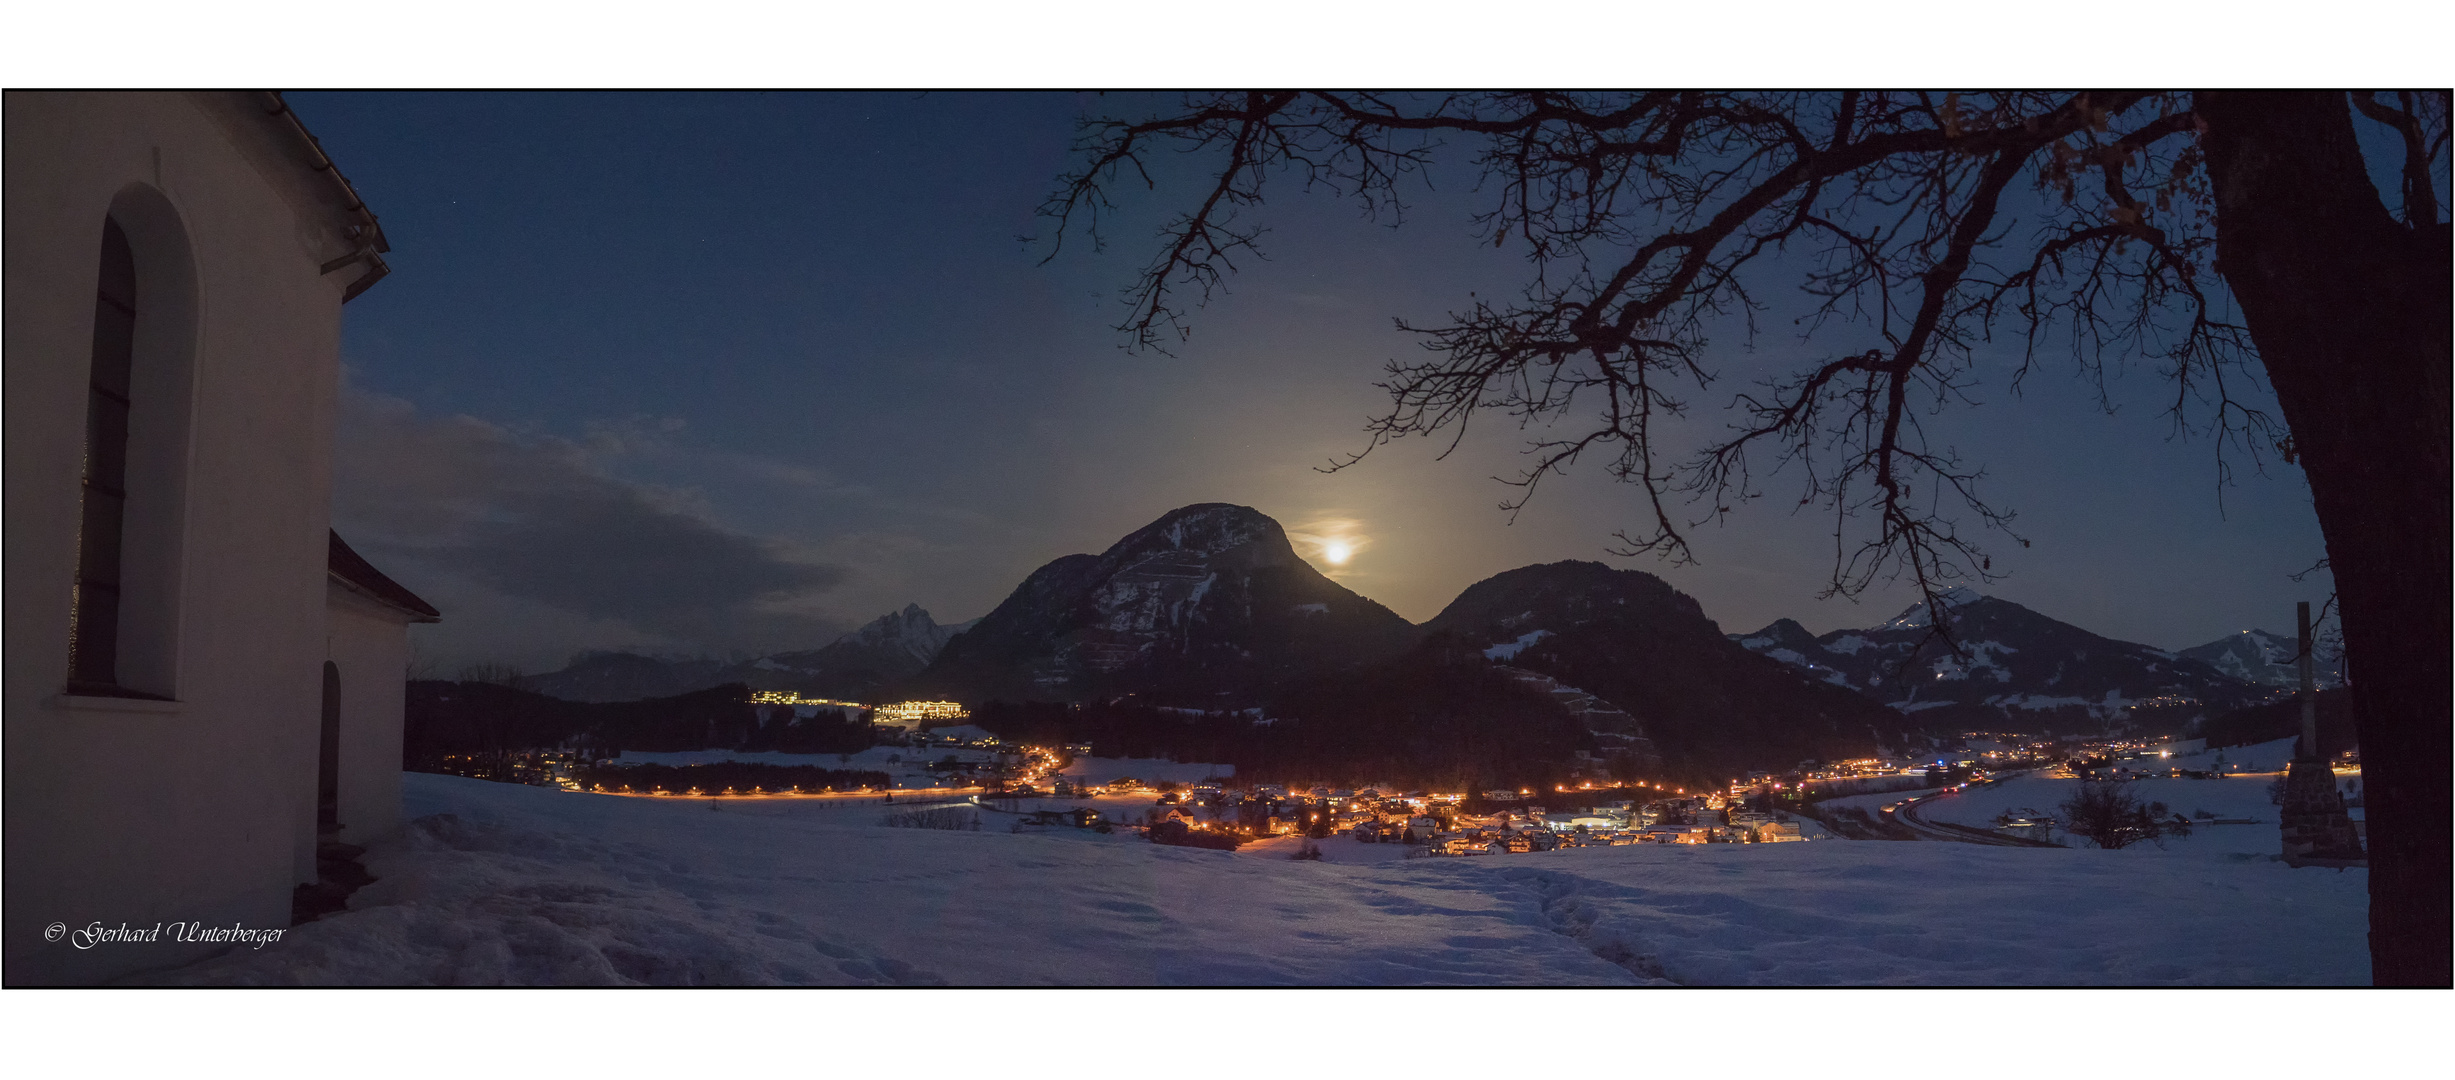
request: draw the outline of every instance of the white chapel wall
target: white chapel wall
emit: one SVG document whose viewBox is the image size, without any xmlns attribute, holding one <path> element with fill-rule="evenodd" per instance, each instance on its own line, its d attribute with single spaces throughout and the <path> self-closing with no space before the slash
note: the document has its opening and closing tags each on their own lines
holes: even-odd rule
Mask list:
<svg viewBox="0 0 2455 1080">
<path fill-rule="evenodd" d="M 333 219 L 312 202 L 311 183 L 244 95 L 9 93 L 5 98 L 5 499 L 10 541 L 5 548 L 5 942 L 7 982 L 90 981 L 182 960 L 175 945 L 81 951 L 44 941 L 45 925 L 200 920 L 286 926 L 291 886 L 311 873 L 333 411 L 344 273 L 323 276 L 318 265 L 348 251 Z M 126 680 L 169 688 L 174 703 L 63 698 L 95 287 L 103 220 L 115 203 L 144 208 L 128 231 L 139 250 L 139 368 L 164 357 L 131 393 L 139 424 L 147 410 L 182 411 L 130 443 L 149 463 L 131 463 L 130 587 L 168 613 L 158 640 L 130 642 Z M 193 268 L 192 312 L 148 328 L 145 261 L 179 258 Z M 143 468 L 158 485 L 150 508 L 134 507 Z"/>
</svg>

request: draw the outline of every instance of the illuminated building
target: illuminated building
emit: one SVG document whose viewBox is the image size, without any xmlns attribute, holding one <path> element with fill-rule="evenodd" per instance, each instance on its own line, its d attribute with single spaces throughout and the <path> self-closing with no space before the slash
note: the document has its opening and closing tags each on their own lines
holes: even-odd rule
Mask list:
<svg viewBox="0 0 2455 1080">
<path fill-rule="evenodd" d="M 877 706 L 875 714 L 875 723 L 909 726 L 935 720 L 958 721 L 967 719 L 969 715 L 960 703 L 948 701 L 907 701 Z"/>
<path fill-rule="evenodd" d="M 794 691 L 752 691 L 749 701 L 754 704 L 775 704 L 801 706 L 817 706 L 861 710 L 867 707 L 864 703 L 802 696 Z"/>
</svg>

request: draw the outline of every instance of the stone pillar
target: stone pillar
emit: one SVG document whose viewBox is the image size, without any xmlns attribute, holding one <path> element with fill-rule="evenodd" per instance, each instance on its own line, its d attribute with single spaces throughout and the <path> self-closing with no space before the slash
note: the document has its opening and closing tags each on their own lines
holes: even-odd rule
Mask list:
<svg viewBox="0 0 2455 1080">
<path fill-rule="evenodd" d="M 2315 669 L 2314 646 L 2308 601 L 2297 602 L 2298 647 L 2297 662 L 2299 680 L 2300 736 L 2297 746 L 2296 760 L 2323 760 L 2318 741 L 2315 701 Z"/>
<path fill-rule="evenodd" d="M 2345 866 L 2366 864 L 2360 841 L 2338 792 L 2332 770 L 2320 751 L 2316 724 L 2314 654 L 2308 602 L 2297 604 L 2299 691 L 2301 732 L 2288 774 L 2280 815 L 2283 859 L 2291 865 Z"/>
</svg>

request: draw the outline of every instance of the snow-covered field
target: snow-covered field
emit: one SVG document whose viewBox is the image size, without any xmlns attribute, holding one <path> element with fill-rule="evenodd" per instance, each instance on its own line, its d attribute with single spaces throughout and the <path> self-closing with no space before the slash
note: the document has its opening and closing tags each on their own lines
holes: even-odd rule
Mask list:
<svg viewBox="0 0 2455 1080">
<path fill-rule="evenodd" d="M 411 831 L 368 856 L 378 882 L 359 893 L 351 911 L 294 929 L 276 948 L 226 955 L 161 977 L 176 984 L 1356 984 L 1599 985 L 1622 984 L 2359 984 L 2368 980 L 2363 872 L 2295 871 L 2265 859 L 1877 842 L 1601 848 L 1482 858 L 1374 861 L 1392 848 L 1330 840 L 1325 861 L 1290 861 L 1261 846 L 1234 853 L 1150 846 L 1122 834 L 1009 834 L 992 817 L 978 833 L 886 829 L 877 811 L 791 799 L 723 801 L 609 797 L 413 773 L 404 780 Z"/>
<path fill-rule="evenodd" d="M 2155 778 L 2126 781 L 2125 788 L 2143 803 L 2162 802 L 2172 812 L 2199 820 L 2191 835 L 2130 847 L 2124 851 L 2144 857 L 2161 853 L 2188 856 L 2274 855 L 2282 847 L 2278 811 L 2267 792 L 2277 773 L 2245 771 L 2211 779 Z M 1928 802 L 1918 810 L 1924 820 L 1992 829 L 1995 817 L 2008 811 L 2031 810 L 2054 816 L 2059 805 L 2073 794 L 2080 782 L 2031 773 Z M 2228 763 L 2267 766 L 2290 762 L 2292 739 L 2221 751 Z M 2208 751 L 2161 760 L 2158 764 L 2194 769 L 2211 769 L 2220 752 Z M 2249 820 L 2248 824 L 2209 824 L 2198 816 L 2203 812 L 2227 821 Z M 2083 847 L 2088 841 L 2057 831 L 2057 842 Z M 2339 789 L 2344 790 L 2355 778 L 2339 775 Z"/>
<path fill-rule="evenodd" d="M 2198 826 L 2188 838 L 2166 838 L 2165 851 L 2200 855 L 2230 853 L 2273 854 L 2281 849 L 2281 836 L 2276 809 L 2269 801 L 2266 788 L 2273 777 L 2263 775 L 2205 780 L 2156 778 L 2128 782 L 2125 788 L 2144 802 L 2164 802 L 2169 810 L 2190 816 L 2201 810 L 2229 820 L 2249 819 L 2254 823 Z M 2007 811 L 2027 809 L 2050 814 L 2079 787 L 2076 780 L 2026 775 L 1923 803 L 1919 811 L 1924 820 L 1992 829 L 1995 817 Z M 2076 846 L 2085 842 L 2058 832 L 2058 841 Z M 2157 851 L 2155 844 L 2139 845 L 2140 852 Z"/>
</svg>

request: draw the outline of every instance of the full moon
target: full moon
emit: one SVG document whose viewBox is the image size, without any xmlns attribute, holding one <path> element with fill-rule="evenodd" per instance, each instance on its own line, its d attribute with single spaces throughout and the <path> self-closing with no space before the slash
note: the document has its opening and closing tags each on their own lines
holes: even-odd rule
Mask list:
<svg viewBox="0 0 2455 1080">
<path fill-rule="evenodd" d="M 1343 564 L 1351 555 L 1351 548 L 1347 543 L 1339 541 L 1333 541 L 1326 544 L 1323 550 L 1324 556 L 1331 564 Z"/>
</svg>

